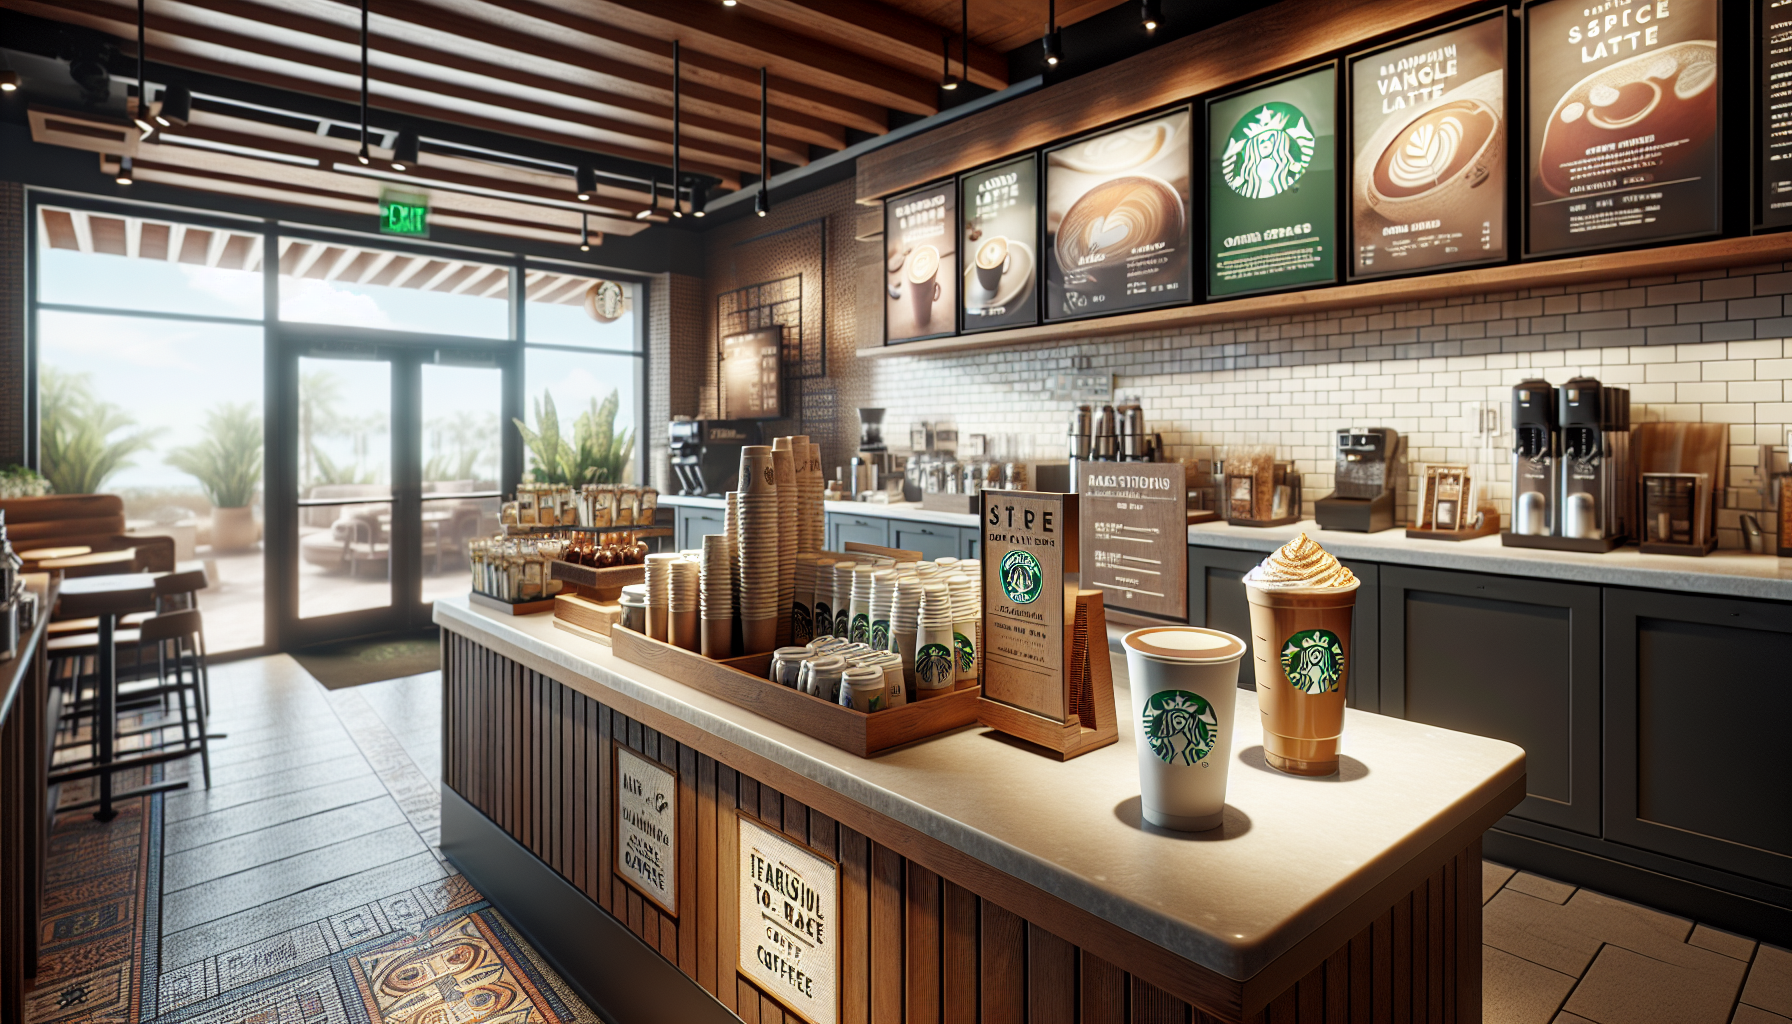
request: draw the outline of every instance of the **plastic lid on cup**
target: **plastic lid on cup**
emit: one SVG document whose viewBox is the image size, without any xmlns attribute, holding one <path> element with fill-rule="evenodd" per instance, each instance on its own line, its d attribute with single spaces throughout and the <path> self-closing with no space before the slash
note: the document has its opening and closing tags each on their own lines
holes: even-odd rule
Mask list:
<svg viewBox="0 0 1792 1024">
<path fill-rule="evenodd" d="M 1239 659 L 1247 649 L 1244 641 L 1238 637 L 1220 630 L 1191 626 L 1153 626 L 1132 631 L 1122 638 L 1123 645 L 1129 650 L 1160 661 L 1195 664 L 1224 662 Z"/>
</svg>

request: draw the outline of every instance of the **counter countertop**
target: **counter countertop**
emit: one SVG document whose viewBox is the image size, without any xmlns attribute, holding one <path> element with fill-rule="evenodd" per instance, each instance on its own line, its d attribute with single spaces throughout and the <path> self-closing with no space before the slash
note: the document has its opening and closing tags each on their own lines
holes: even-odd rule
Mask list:
<svg viewBox="0 0 1792 1024">
<path fill-rule="evenodd" d="M 1255 693 L 1240 690 L 1225 824 L 1213 832 L 1190 835 L 1161 831 L 1139 824 L 1139 788 L 1124 659 L 1114 662 L 1120 742 L 1062 764 L 970 727 L 865 760 L 614 656 L 609 647 L 555 630 L 551 617 L 489 615 L 458 596 L 435 602 L 435 621 L 500 652 L 509 647 L 562 667 L 599 699 L 611 689 L 771 761 L 1228 978 L 1247 980 L 1456 828 L 1469 822 L 1491 823 L 1523 794 L 1524 753 L 1512 744 L 1357 711 L 1347 711 L 1342 774 L 1318 780 L 1286 776 L 1264 766 Z"/>
<path fill-rule="evenodd" d="M 919 503 L 906 502 L 891 504 L 848 501 L 825 501 L 824 506 L 827 513 L 855 514 L 875 517 L 962 527 L 977 527 L 980 518 L 975 513 L 956 513 L 923 509 Z M 663 495 L 658 499 L 662 505 L 712 509 L 724 509 L 725 499 L 699 496 Z"/>
<path fill-rule="evenodd" d="M 1431 568 L 1450 569 L 1577 582 L 1711 594 L 1732 597 L 1792 600 L 1792 559 L 1728 550 L 1716 551 L 1702 558 L 1644 553 L 1630 546 L 1601 554 L 1502 546 L 1498 535 L 1457 542 L 1408 539 L 1400 528 L 1370 534 L 1320 529 L 1312 519 L 1295 525 L 1265 528 L 1238 527 L 1221 521 L 1188 527 L 1189 544 L 1267 553 L 1303 531 L 1339 558 Z"/>
</svg>

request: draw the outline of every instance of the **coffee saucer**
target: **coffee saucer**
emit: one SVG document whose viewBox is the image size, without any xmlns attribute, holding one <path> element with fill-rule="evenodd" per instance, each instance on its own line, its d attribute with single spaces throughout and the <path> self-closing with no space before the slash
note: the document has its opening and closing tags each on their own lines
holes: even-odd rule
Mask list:
<svg viewBox="0 0 1792 1024">
<path fill-rule="evenodd" d="M 983 288 L 979 280 L 974 262 L 966 267 L 964 278 L 964 304 L 967 312 L 978 316 L 986 308 L 994 306 L 1009 307 L 1024 297 L 1034 282 L 1036 266 L 1035 254 L 1027 243 L 1011 240 L 1009 244 L 1010 267 L 993 293 Z"/>
</svg>

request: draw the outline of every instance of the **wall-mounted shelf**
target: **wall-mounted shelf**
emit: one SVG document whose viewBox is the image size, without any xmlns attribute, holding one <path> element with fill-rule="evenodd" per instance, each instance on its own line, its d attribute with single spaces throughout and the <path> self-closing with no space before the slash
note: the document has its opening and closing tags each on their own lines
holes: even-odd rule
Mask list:
<svg viewBox="0 0 1792 1024">
<path fill-rule="evenodd" d="M 1066 342 L 1112 335 L 1437 299 L 1461 295 L 1672 275 L 1792 260 L 1792 233 L 1719 239 L 1655 248 L 1487 267 L 1408 278 L 1395 278 L 1131 313 L 1102 318 L 858 349 L 860 358 L 930 356 L 1054 341 Z"/>
</svg>

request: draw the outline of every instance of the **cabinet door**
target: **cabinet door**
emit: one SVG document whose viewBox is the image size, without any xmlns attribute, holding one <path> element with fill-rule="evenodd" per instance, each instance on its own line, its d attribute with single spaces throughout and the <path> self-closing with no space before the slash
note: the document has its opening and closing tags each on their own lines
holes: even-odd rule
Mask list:
<svg viewBox="0 0 1792 1024">
<path fill-rule="evenodd" d="M 1528 794 L 1512 815 L 1589 834 L 1598 834 L 1600 822 L 1600 591 L 1592 586 L 1383 565 L 1381 574 L 1382 630 L 1381 713 L 1511 742 L 1525 748 Z"/>
<path fill-rule="evenodd" d="M 917 524 L 896 520 L 889 522 L 891 538 L 889 546 L 899 549 L 917 551 L 921 553 L 923 560 L 933 560 L 943 557 L 960 557 L 959 531 L 957 527 Z"/>
<path fill-rule="evenodd" d="M 1239 686 L 1248 689 L 1256 689 L 1251 621 L 1242 577 L 1262 560 L 1263 554 L 1190 545 L 1189 550 L 1189 623 L 1228 632 L 1245 640 L 1247 651 L 1239 666 Z M 1380 643 L 1378 585 L 1380 566 L 1375 563 L 1343 561 L 1360 580 L 1353 626 L 1352 655 L 1347 684 L 1347 706 L 1373 712 L 1379 709 Z"/>
<path fill-rule="evenodd" d="M 960 531 L 960 552 L 959 557 L 969 559 L 980 559 L 982 531 L 980 527 L 962 527 Z"/>
<path fill-rule="evenodd" d="M 883 518 L 839 513 L 828 513 L 827 518 L 828 550 L 838 552 L 844 551 L 846 542 L 855 542 L 884 547 L 889 546 L 889 521 Z"/>
<path fill-rule="evenodd" d="M 700 549 L 703 536 L 723 533 L 725 523 L 725 511 L 703 508 L 677 507 L 677 541 L 680 549 Z"/>
<path fill-rule="evenodd" d="M 1792 885 L 1792 800 L 1785 785 L 1787 728 L 1792 721 L 1792 604 L 1606 588 L 1605 593 L 1605 834 L 1608 839 L 1785 886 Z"/>
</svg>

